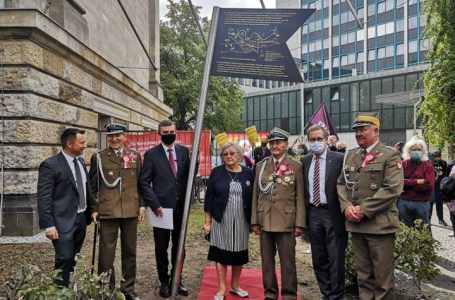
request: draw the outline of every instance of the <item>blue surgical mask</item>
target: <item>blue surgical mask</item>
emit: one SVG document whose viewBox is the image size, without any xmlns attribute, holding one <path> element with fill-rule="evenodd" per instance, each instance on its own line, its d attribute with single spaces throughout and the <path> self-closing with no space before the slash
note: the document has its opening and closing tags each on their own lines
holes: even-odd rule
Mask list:
<svg viewBox="0 0 455 300">
<path fill-rule="evenodd" d="M 324 142 L 320 142 L 316 141 L 314 142 L 309 142 L 309 148 L 313 153 L 317 155 L 321 155 L 324 151 L 326 146 L 326 143 Z"/>
<path fill-rule="evenodd" d="M 421 159 L 422 155 L 422 151 L 411 151 L 411 159 L 417 161 L 419 161 Z"/>
</svg>

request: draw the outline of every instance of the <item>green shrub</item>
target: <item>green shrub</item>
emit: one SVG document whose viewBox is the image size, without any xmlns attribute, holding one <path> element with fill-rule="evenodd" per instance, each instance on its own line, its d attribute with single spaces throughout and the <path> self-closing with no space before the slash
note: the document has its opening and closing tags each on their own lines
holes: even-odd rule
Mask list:
<svg viewBox="0 0 455 300">
<path fill-rule="evenodd" d="M 411 276 L 416 287 L 421 291 L 421 284 L 422 280 L 431 280 L 441 273 L 435 264 L 437 260 L 437 256 L 436 252 L 439 247 L 440 243 L 433 238 L 427 224 L 423 224 L 422 220 L 419 219 L 415 221 L 415 227 L 408 227 L 401 223 L 401 230 L 396 234 L 395 253 L 395 266 L 398 270 L 402 271 Z"/>
<path fill-rule="evenodd" d="M 432 237 L 428 225 L 422 223 L 422 220 L 419 219 L 415 221 L 415 227 L 408 227 L 401 223 L 401 229 L 396 235 L 394 255 L 395 259 L 395 268 L 411 276 L 416 287 L 421 291 L 421 284 L 422 280 L 431 280 L 441 273 L 435 263 L 437 260 L 437 251 L 439 247 L 439 242 Z M 348 286 L 356 283 L 356 272 L 352 250 L 352 244 L 350 234 L 346 251 L 346 279 Z"/>
<path fill-rule="evenodd" d="M 16 278 L 6 284 L 5 294 L 8 300 L 14 300 L 18 299 L 29 300 L 76 299 L 75 300 L 97 299 L 104 300 L 125 300 L 124 295 L 118 291 L 118 287 L 111 292 L 109 285 L 110 271 L 99 275 L 92 273 L 92 268 L 84 266 L 82 262 L 83 257 L 79 255 L 75 257 L 77 264 L 72 275 L 72 279 L 69 287 L 60 287 L 54 283 L 54 280 L 61 279 L 61 270 L 55 270 L 49 275 L 46 274 L 36 266 L 32 265 L 21 265 L 16 272 Z"/>
</svg>

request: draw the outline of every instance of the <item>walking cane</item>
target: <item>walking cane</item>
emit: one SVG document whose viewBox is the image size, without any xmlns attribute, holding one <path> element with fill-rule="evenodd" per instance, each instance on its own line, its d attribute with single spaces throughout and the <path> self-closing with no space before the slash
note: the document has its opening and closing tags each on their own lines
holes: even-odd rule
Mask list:
<svg viewBox="0 0 455 300">
<path fill-rule="evenodd" d="M 99 222 L 100 221 L 96 220 L 94 229 L 93 248 L 92 252 L 91 271 L 91 275 L 93 275 L 94 271 L 95 261 L 96 249 L 97 237 L 99 234 Z M 98 159 L 96 164 L 97 170 L 97 192 L 96 190 L 97 199 L 99 199 L 99 194 L 100 182 L 99 184 L 100 176 L 100 171 L 98 161 Z"/>
<path fill-rule="evenodd" d="M 96 248 L 97 241 L 97 237 L 99 233 L 99 227 L 98 223 L 95 223 L 94 233 L 93 244 L 92 256 L 91 267 L 91 275 L 93 275 L 95 262 Z"/>
</svg>

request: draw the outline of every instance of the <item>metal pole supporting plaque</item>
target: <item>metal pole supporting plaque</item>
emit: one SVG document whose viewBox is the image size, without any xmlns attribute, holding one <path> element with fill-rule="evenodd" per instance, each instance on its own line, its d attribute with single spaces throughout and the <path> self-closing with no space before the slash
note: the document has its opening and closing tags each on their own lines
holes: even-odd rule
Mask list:
<svg viewBox="0 0 455 300">
<path fill-rule="evenodd" d="M 185 197 L 184 209 L 180 235 L 174 271 L 172 279 L 172 288 L 171 292 L 173 297 L 177 295 L 178 289 L 180 282 L 184 256 L 183 257 L 184 246 L 186 238 L 188 218 L 194 180 L 194 174 L 196 174 L 196 168 L 203 122 L 207 96 L 210 72 L 214 46 L 215 34 L 218 22 L 219 7 L 213 7 L 212 20 L 207 50 L 203 77 L 202 82 L 197 116 L 190 164 L 189 175 Z"/>
</svg>

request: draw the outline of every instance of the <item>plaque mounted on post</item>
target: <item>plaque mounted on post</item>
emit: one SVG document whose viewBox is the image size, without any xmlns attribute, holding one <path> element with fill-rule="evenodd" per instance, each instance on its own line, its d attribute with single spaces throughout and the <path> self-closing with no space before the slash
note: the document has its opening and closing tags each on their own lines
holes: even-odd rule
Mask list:
<svg viewBox="0 0 455 300">
<path fill-rule="evenodd" d="M 282 81 L 295 82 L 304 82 L 289 49 L 286 42 L 315 10 L 310 9 L 228 9 L 220 8 L 210 75 Z"/>
</svg>

